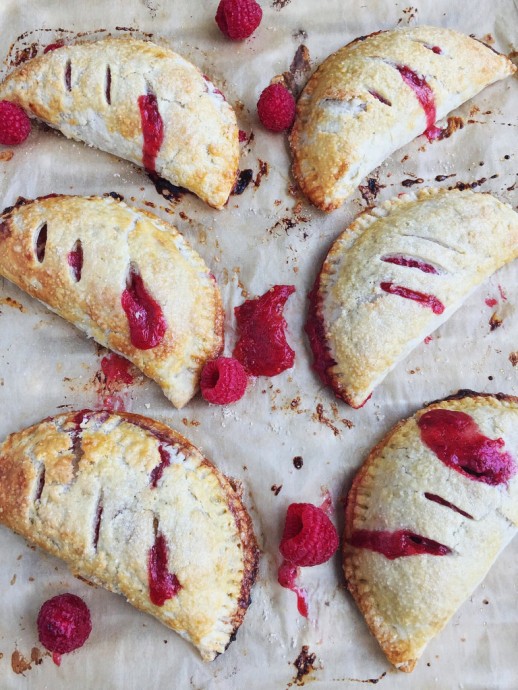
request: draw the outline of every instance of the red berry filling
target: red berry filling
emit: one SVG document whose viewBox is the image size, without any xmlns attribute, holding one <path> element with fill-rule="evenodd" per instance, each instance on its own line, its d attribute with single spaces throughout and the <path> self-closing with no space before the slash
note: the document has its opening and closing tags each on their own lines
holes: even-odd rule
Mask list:
<svg viewBox="0 0 518 690">
<path fill-rule="evenodd" d="M 74 278 L 77 283 L 81 280 L 81 276 L 83 263 L 83 253 L 81 240 L 77 240 L 72 250 L 68 253 L 67 258 L 68 265 L 71 267 Z"/>
<path fill-rule="evenodd" d="M 47 649 L 58 654 L 68 653 L 82 646 L 88 638 L 92 629 L 90 613 L 88 607 L 80 597 L 69 593 L 65 593 L 54 597 L 44 603 L 39 612 L 37 620 L 37 624 L 40 642 Z"/>
<path fill-rule="evenodd" d="M 285 332 L 286 322 L 282 314 L 283 308 L 289 296 L 295 292 L 295 287 L 286 285 L 276 285 L 259 298 L 248 300 L 234 310 L 240 333 L 240 337 L 234 349 L 233 355 L 244 367 L 249 374 L 256 376 L 274 376 L 292 367 L 294 363 L 295 354 L 286 341 Z"/>
<path fill-rule="evenodd" d="M 517 467 L 510 453 L 500 452 L 505 444 L 503 438 L 491 439 L 481 434 L 478 426 L 470 415 L 459 411 L 435 409 L 424 413 L 419 419 L 418 424 L 423 443 L 431 449 L 443 463 L 471 479 L 491 485 L 505 484 L 516 473 Z"/>
<path fill-rule="evenodd" d="M 167 544 L 164 535 L 156 533 L 155 542 L 150 550 L 148 560 L 148 578 L 150 601 L 157 606 L 163 606 L 166 600 L 170 599 L 178 594 L 181 586 L 175 574 L 170 573 L 168 569 L 168 553 Z"/>
<path fill-rule="evenodd" d="M 147 94 L 139 97 L 138 101 L 141 117 L 141 122 L 143 137 L 143 164 L 146 170 L 150 172 L 155 172 L 156 159 L 164 139 L 163 122 L 158 109 L 157 99 L 154 94 Z"/>
<path fill-rule="evenodd" d="M 395 285 L 390 282 L 382 282 L 380 286 L 382 290 L 390 294 L 395 295 L 418 302 L 423 306 L 430 308 L 435 314 L 439 315 L 443 313 L 445 308 L 438 298 L 434 296 L 409 289 L 402 286 Z"/>
<path fill-rule="evenodd" d="M 325 385 L 332 386 L 332 382 L 331 377 L 327 371 L 337 363 L 330 354 L 330 349 L 327 343 L 323 319 L 321 315 L 321 299 L 319 295 L 320 281 L 320 273 L 311 291 L 308 296 L 310 303 L 305 329 L 314 357 L 312 367 Z"/>
<path fill-rule="evenodd" d="M 158 483 L 161 478 L 166 467 L 170 466 L 171 460 L 170 452 L 167 449 L 163 444 L 160 444 L 158 448 L 159 453 L 161 460 L 159 464 L 155 466 L 151 473 L 150 480 L 150 484 L 152 488 L 157 488 Z"/>
<path fill-rule="evenodd" d="M 15 104 L 5 100 L 0 101 L 0 144 L 5 145 L 12 146 L 20 144 L 27 139 L 31 130 L 31 125 L 30 120 L 22 108 Z"/>
<path fill-rule="evenodd" d="M 297 585 L 297 579 L 299 575 L 299 567 L 284 560 L 278 571 L 278 583 L 282 586 L 294 592 L 297 597 L 297 607 L 300 614 L 307 618 L 308 616 L 308 608 L 307 591 Z"/>
<path fill-rule="evenodd" d="M 443 556 L 452 553 L 450 548 L 433 540 L 413 533 L 408 530 L 400 530 L 393 532 L 385 531 L 363 530 L 354 531 L 350 540 L 351 545 L 358 548 L 363 548 L 377 552 L 392 560 L 402 557 L 427 554 L 437 556 Z"/>
<path fill-rule="evenodd" d="M 473 516 L 459 508 L 450 502 L 443 498 L 435 494 L 434 494 L 425 491 L 424 495 L 427 500 L 431 501 L 448 508 L 456 512 L 469 519 L 473 519 Z"/>
<path fill-rule="evenodd" d="M 296 106 L 295 100 L 290 91 L 279 83 L 270 85 L 263 90 L 258 101 L 257 108 L 260 121 L 269 130 L 275 132 L 280 132 L 291 127 L 295 118 Z"/>
<path fill-rule="evenodd" d="M 232 403 L 242 398 L 246 390 L 248 379 L 247 373 L 242 365 L 237 359 L 226 357 L 220 357 L 206 363 L 202 371 L 200 383 L 201 391 L 203 398 L 209 403 L 222 405 Z"/>
<path fill-rule="evenodd" d="M 427 124 L 426 129 L 424 133 L 430 141 L 439 137 L 442 132 L 439 128 L 435 127 L 436 113 L 435 97 L 432 89 L 423 77 L 419 77 L 416 73 L 407 66 L 397 65 L 397 68 L 406 84 L 413 90 L 417 98 L 425 113 Z"/>
<path fill-rule="evenodd" d="M 430 264 L 424 262 L 420 260 L 400 255 L 395 255 L 393 256 L 385 256 L 381 257 L 381 261 L 407 267 L 416 268 L 426 273 L 439 274 L 435 267 Z"/>
<path fill-rule="evenodd" d="M 106 378 L 107 386 L 116 383 L 131 384 L 134 379 L 130 370 L 132 365 L 129 361 L 114 353 L 112 353 L 102 358 L 101 363 L 101 369 Z"/>
<path fill-rule="evenodd" d="M 215 20 L 222 33 L 233 40 L 242 40 L 250 36 L 260 24 L 262 17 L 262 10 L 259 4 L 253 0 L 221 0 L 217 9 Z"/>
<path fill-rule="evenodd" d="M 289 506 L 287 512 L 284 530 L 279 549 L 284 558 L 289 562 L 298 566 L 312 566 L 321 564 L 330 559 L 337 549 L 339 544 L 338 533 L 327 515 L 322 509 L 307 503 L 296 503 Z"/>
<path fill-rule="evenodd" d="M 146 350 L 157 346 L 162 340 L 167 329 L 167 325 L 160 305 L 150 296 L 145 287 L 142 279 L 136 268 L 131 266 L 126 288 L 123 292 L 121 298 L 121 304 L 128 319 L 131 343 L 138 349 Z"/>
</svg>

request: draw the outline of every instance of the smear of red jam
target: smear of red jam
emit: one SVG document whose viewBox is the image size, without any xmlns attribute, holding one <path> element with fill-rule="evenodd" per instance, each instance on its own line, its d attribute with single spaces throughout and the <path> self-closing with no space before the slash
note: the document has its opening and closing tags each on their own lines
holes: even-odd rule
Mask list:
<svg viewBox="0 0 518 690">
<path fill-rule="evenodd" d="M 416 268 L 426 273 L 439 274 L 435 267 L 427 263 L 417 259 L 400 255 L 394 256 L 387 256 L 381 257 L 381 261 L 389 263 L 406 267 Z"/>
<path fill-rule="evenodd" d="M 498 304 L 497 300 L 493 298 L 488 298 L 485 300 L 485 304 L 489 307 L 492 308 Z"/>
<path fill-rule="evenodd" d="M 382 282 L 380 285 L 381 289 L 390 294 L 395 295 L 418 302 L 423 306 L 430 308 L 436 315 L 443 314 L 445 307 L 435 296 L 406 288 L 402 286 L 395 285 L 390 282 Z"/>
<path fill-rule="evenodd" d="M 426 129 L 424 133 L 430 141 L 440 137 L 442 133 L 442 129 L 435 127 L 436 115 L 436 111 L 435 98 L 432 89 L 423 77 L 419 77 L 416 73 L 407 66 L 401 65 L 397 65 L 396 67 L 407 85 L 414 91 L 414 93 L 425 113 L 427 124 Z"/>
<path fill-rule="evenodd" d="M 305 330 L 308 337 L 314 358 L 312 367 L 325 385 L 331 386 L 332 382 L 331 378 L 327 371 L 337 363 L 330 354 L 330 349 L 326 340 L 323 320 L 320 315 L 321 307 L 321 299 L 319 295 L 320 281 L 320 274 L 316 280 L 312 290 L 308 295 L 310 303 L 307 320 L 305 326 Z"/>
<path fill-rule="evenodd" d="M 114 353 L 111 353 L 102 358 L 101 363 L 101 369 L 106 378 L 106 384 L 109 385 L 116 383 L 131 384 L 134 379 L 130 370 L 132 365 L 128 360 Z"/>
<path fill-rule="evenodd" d="M 167 328 L 167 324 L 160 306 L 147 291 L 140 275 L 136 269 L 132 266 L 127 282 L 127 286 L 121 297 L 121 303 L 129 322 L 130 338 L 134 347 L 144 350 L 150 349 L 157 346 L 163 338 Z"/>
<path fill-rule="evenodd" d="M 433 336 L 426 336 L 424 339 L 424 344 L 428 344 L 433 340 Z"/>
<path fill-rule="evenodd" d="M 170 466 L 171 460 L 170 452 L 167 449 L 163 444 L 160 444 L 158 448 L 159 453 L 161 460 L 159 464 L 152 470 L 150 477 L 150 483 L 152 488 L 156 488 L 158 483 L 161 478 L 166 467 Z"/>
<path fill-rule="evenodd" d="M 141 117 L 141 122 L 143 137 L 143 164 L 146 169 L 151 172 L 155 172 L 156 158 L 163 142 L 164 135 L 163 126 L 163 122 L 159 112 L 156 96 L 153 93 L 139 96 L 138 101 Z"/>
<path fill-rule="evenodd" d="M 452 553 L 450 548 L 431 539 L 415 534 L 408 530 L 399 530 L 392 532 L 386 531 L 362 530 L 353 531 L 350 541 L 351 545 L 358 548 L 365 548 L 382 554 L 386 557 L 391 560 L 402 557 L 426 554 L 437 556 L 442 556 Z"/>
<path fill-rule="evenodd" d="M 248 137 L 248 136 L 245 130 L 239 129 L 238 135 L 239 137 L 239 142 L 241 143 L 247 141 Z"/>
<path fill-rule="evenodd" d="M 471 479 L 493 485 L 506 483 L 515 473 L 517 468 L 514 460 L 510 454 L 501 450 L 505 444 L 503 438 L 491 439 L 481 433 L 478 426 L 471 416 L 463 412 L 443 409 L 434 409 L 423 414 L 418 421 L 422 442 L 431 449 L 443 463 Z"/>
<path fill-rule="evenodd" d="M 450 509 L 460 514 L 469 519 L 473 519 L 473 516 L 459 508 L 450 502 L 443 498 L 437 495 L 425 491 L 424 495 L 427 499 L 433 502 L 437 503 Z"/>
<path fill-rule="evenodd" d="M 169 572 L 167 560 L 168 554 L 167 544 L 164 535 L 158 533 L 155 538 L 155 542 L 150 550 L 148 558 L 148 578 L 150 599 L 153 604 L 157 606 L 163 606 L 166 600 L 170 599 L 177 595 L 181 587 L 176 575 Z"/>
<path fill-rule="evenodd" d="M 73 249 L 68 253 L 67 258 L 68 265 L 72 268 L 72 272 L 77 283 L 81 280 L 81 275 L 83 263 L 83 254 L 82 245 L 79 239 L 75 244 Z"/>
<path fill-rule="evenodd" d="M 438 54 L 442 54 L 442 49 L 438 46 L 432 46 L 431 49 L 434 53 Z"/>
<path fill-rule="evenodd" d="M 244 367 L 249 374 L 256 376 L 274 376 L 292 367 L 294 363 L 295 353 L 287 343 L 285 333 L 286 322 L 282 314 L 283 308 L 289 296 L 295 292 L 295 287 L 286 285 L 276 285 L 259 298 L 248 300 L 234 309 L 240 336 L 232 354 Z"/>
<path fill-rule="evenodd" d="M 58 49 L 64 47 L 64 43 L 60 42 L 56 42 L 48 45 L 45 47 L 43 53 L 45 54 L 47 53 Z"/>
<path fill-rule="evenodd" d="M 306 590 L 305 590 L 297 585 L 297 580 L 300 570 L 297 566 L 286 561 L 283 561 L 278 571 L 278 581 L 280 585 L 294 592 L 297 597 L 297 608 L 299 613 L 304 617 L 308 618 L 308 599 Z"/>
</svg>

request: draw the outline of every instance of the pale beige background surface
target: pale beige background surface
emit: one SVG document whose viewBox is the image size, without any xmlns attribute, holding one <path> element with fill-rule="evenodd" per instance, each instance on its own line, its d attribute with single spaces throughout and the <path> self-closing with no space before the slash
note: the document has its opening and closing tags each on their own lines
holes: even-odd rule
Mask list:
<svg viewBox="0 0 518 690">
<path fill-rule="evenodd" d="M 380 688 L 517 688 L 518 613 L 517 586 L 518 541 L 510 545 L 486 580 L 427 649 L 415 672 L 409 676 L 391 670 L 344 588 L 338 560 L 303 572 L 302 581 L 310 593 L 310 622 L 297 615 L 294 595 L 276 585 L 277 548 L 286 506 L 293 501 L 321 502 L 321 487 L 330 489 L 341 529 L 341 497 L 368 450 L 396 421 L 429 401 L 463 388 L 518 394 L 517 367 L 513 368 L 508 355 L 518 350 L 517 265 L 506 267 L 480 288 L 448 323 L 390 374 L 364 409 L 356 411 L 336 402 L 309 370 L 310 357 L 302 329 L 308 290 L 329 244 L 366 203 L 358 193 L 343 208 L 327 217 L 304 204 L 296 210 L 297 199 L 290 195 L 289 159 L 285 138 L 266 133 L 257 122 L 254 104 L 272 76 L 287 70 L 301 41 L 309 48 L 313 68 L 330 52 L 359 35 L 400 24 L 431 23 L 494 39 L 494 47 L 506 53 L 518 49 L 517 8 L 511 0 L 480 0 L 468 3 L 443 0 L 413 3 L 372 0 L 262 1 L 264 20 L 252 40 L 235 44 L 222 38 L 213 20 L 217 2 L 142 0 L 76 2 L 3 0 L 0 6 L 0 56 L 24 31 L 36 31 L 25 39 L 46 44 L 58 38 L 57 27 L 73 32 L 133 27 L 171 45 L 212 77 L 233 105 L 240 103 L 239 126 L 256 139 L 245 147 L 241 167 L 258 171 L 261 159 L 270 168 L 258 187 L 252 185 L 219 213 L 188 195 L 172 206 L 159 196 L 143 173 L 133 166 L 37 127 L 9 162 L 0 162 L 0 206 L 8 206 L 20 195 L 118 192 L 135 205 L 152 202 L 161 216 L 172 220 L 210 264 L 222 287 L 227 316 L 227 353 L 234 344 L 232 308 L 243 300 L 242 287 L 251 295 L 264 293 L 274 283 L 295 284 L 297 291 L 287 304 L 288 337 L 296 352 L 295 368 L 273 379 L 258 379 L 241 402 L 227 409 L 210 407 L 198 399 L 176 412 L 151 382 L 141 378 L 124 393 L 127 410 L 149 415 L 171 424 L 203 449 L 224 472 L 242 481 L 264 554 L 252 604 L 237 638 L 225 654 L 210 665 L 203 664 L 194 649 L 153 619 L 135 611 L 119 597 L 88 586 L 71 576 L 60 562 L 27 547 L 24 541 L 0 527 L 0 688 L 94 688 L 130 690 L 144 688 L 285 688 L 295 674 L 293 663 L 303 644 L 318 656 L 312 682 L 318 688 L 359 687 L 355 679 L 374 679 L 387 671 Z M 0 438 L 64 408 L 97 405 L 99 398 L 95 381 L 101 358 L 94 343 L 0 278 Z M 389 159 L 375 174 L 382 186 L 379 201 L 402 191 L 401 181 L 416 176 L 433 185 L 435 176 L 455 174 L 441 185 L 487 179 L 479 187 L 516 206 L 517 78 L 494 85 L 457 111 L 467 124 L 450 138 L 430 145 L 422 136 Z M 64 658 L 60 669 L 47 657 L 23 676 L 13 673 L 10 657 L 16 648 L 27 658 L 38 643 L 34 619 L 43 600 L 65 590 L 82 595 L 92 610 L 93 632 L 85 648 Z M 503 325 L 491 333 L 488 322 L 495 309 L 503 318 Z M 317 405 L 337 431 L 318 421 Z M 292 458 L 302 455 L 304 466 L 296 471 Z M 494 310 L 485 305 L 486 297 L 499 300 Z M 501 300 L 499 284 L 509 299 Z M 276 496 L 270 487 L 283 485 Z"/>
</svg>

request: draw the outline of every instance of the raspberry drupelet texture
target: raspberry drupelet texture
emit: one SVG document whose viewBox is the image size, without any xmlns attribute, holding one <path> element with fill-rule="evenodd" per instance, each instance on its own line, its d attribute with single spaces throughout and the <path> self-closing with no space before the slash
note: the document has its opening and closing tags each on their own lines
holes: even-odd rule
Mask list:
<svg viewBox="0 0 518 690">
<path fill-rule="evenodd" d="M 0 102 L 0 144 L 10 146 L 20 144 L 27 139 L 31 130 L 31 125 L 30 120 L 22 108 L 11 102 L 4 100 Z"/>
<path fill-rule="evenodd" d="M 329 560 L 336 551 L 339 544 L 339 538 L 335 527 L 322 509 L 309 503 L 293 503 L 288 508 L 284 530 L 279 549 L 285 560 L 297 566 L 312 566 L 321 564 Z"/>
<path fill-rule="evenodd" d="M 257 108 L 260 121 L 268 130 L 275 132 L 280 132 L 292 126 L 295 117 L 296 105 L 293 95 L 283 86 L 279 83 L 270 85 L 263 90 L 258 101 Z"/>
<path fill-rule="evenodd" d="M 68 653 L 82 646 L 89 637 L 92 627 L 89 609 L 83 600 L 79 597 L 68 592 L 54 597 L 43 604 L 38 615 L 37 624 L 40 642 L 47 649 L 58 654 Z"/>
<path fill-rule="evenodd" d="M 217 9 L 215 20 L 223 34 L 233 40 L 242 40 L 250 36 L 260 24 L 262 17 L 262 10 L 259 4 L 253 0 L 221 0 Z"/>
<path fill-rule="evenodd" d="M 222 405 L 232 403 L 242 398 L 246 390 L 248 381 L 248 377 L 244 368 L 240 362 L 233 358 L 227 357 L 220 357 L 206 363 L 202 371 L 200 385 L 203 398 L 209 403 Z"/>
</svg>

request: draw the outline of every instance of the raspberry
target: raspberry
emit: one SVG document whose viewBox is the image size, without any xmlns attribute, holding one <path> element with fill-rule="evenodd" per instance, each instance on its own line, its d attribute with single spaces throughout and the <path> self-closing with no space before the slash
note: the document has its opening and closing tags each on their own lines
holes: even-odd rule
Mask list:
<svg viewBox="0 0 518 690">
<path fill-rule="evenodd" d="M 0 102 L 0 144 L 9 146 L 20 144 L 26 140 L 31 130 L 31 125 L 30 120 L 23 110 L 15 104 L 5 100 Z"/>
<path fill-rule="evenodd" d="M 206 363 L 202 371 L 200 384 L 203 398 L 210 403 L 222 405 L 231 403 L 236 401 L 243 397 L 247 386 L 248 378 L 245 370 L 239 361 L 233 358 L 225 357 L 220 357 Z"/>
<path fill-rule="evenodd" d="M 241 40 L 250 36 L 260 24 L 262 17 L 262 10 L 258 3 L 253 0 L 221 0 L 217 9 L 215 20 L 223 34 L 233 40 Z"/>
<path fill-rule="evenodd" d="M 70 652 L 82 646 L 89 637 L 92 627 L 89 609 L 83 600 L 79 597 L 69 593 L 65 593 L 54 597 L 43 604 L 38 615 L 37 622 L 40 642 L 50 651 L 61 654 Z"/>
<path fill-rule="evenodd" d="M 295 117 L 296 105 L 293 95 L 282 85 L 277 83 L 270 85 L 264 89 L 260 96 L 257 106 L 259 118 L 262 124 L 268 129 L 275 132 L 280 132 L 292 126 Z"/>
<path fill-rule="evenodd" d="M 279 548 L 282 555 L 289 562 L 297 566 L 312 566 L 321 564 L 330 559 L 337 549 L 339 544 L 339 538 L 336 529 L 322 509 L 307 503 L 295 503 L 288 507 L 283 534 Z"/>
</svg>

